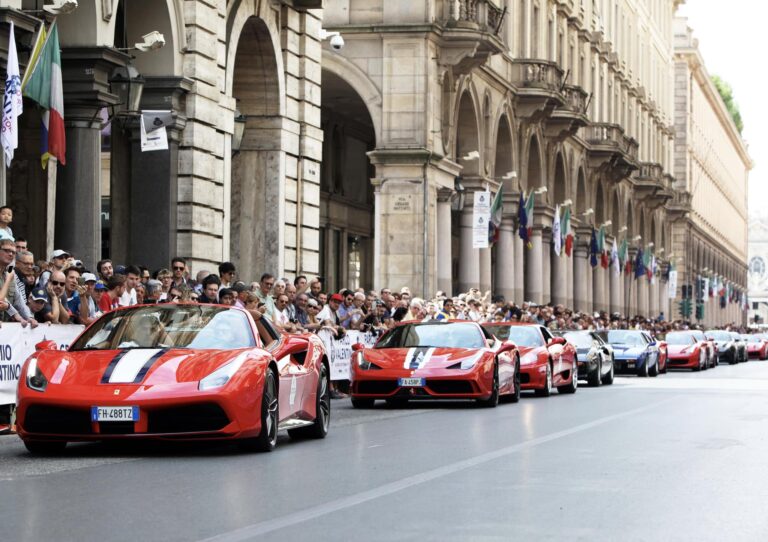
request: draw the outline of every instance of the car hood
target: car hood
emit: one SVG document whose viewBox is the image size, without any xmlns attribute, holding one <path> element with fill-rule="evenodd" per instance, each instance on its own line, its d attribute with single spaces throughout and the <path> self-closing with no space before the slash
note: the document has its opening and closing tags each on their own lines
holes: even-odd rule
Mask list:
<svg viewBox="0 0 768 542">
<path fill-rule="evenodd" d="M 691 345 L 668 345 L 667 348 L 668 354 L 674 355 L 685 354 L 691 354 L 694 350 L 695 346 Z"/>
<path fill-rule="evenodd" d="M 472 359 L 474 364 L 485 354 L 485 350 L 473 348 L 421 347 L 412 348 L 396 348 L 364 349 L 363 354 L 366 361 L 384 369 L 424 369 L 445 368 Z"/>
<path fill-rule="evenodd" d="M 638 355 L 643 353 L 646 351 L 646 347 L 642 346 L 631 345 L 613 344 L 612 346 L 616 355 Z"/>
<path fill-rule="evenodd" d="M 47 351 L 37 353 L 38 366 L 52 384 L 87 386 L 103 384 L 126 384 L 163 385 L 188 382 L 197 382 L 228 362 L 240 355 L 248 355 L 250 349 L 234 350 L 151 349 L 130 349 L 128 350 L 102 350 L 69 352 Z"/>
</svg>

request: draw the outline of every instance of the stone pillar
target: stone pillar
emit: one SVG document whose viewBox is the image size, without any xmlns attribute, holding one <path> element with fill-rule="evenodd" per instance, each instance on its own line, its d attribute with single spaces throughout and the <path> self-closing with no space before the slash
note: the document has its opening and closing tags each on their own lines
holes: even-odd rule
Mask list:
<svg viewBox="0 0 768 542">
<path fill-rule="evenodd" d="M 637 307 L 637 297 L 638 281 L 635 280 L 634 275 L 634 271 L 630 271 L 629 275 L 625 275 L 625 281 L 626 285 L 625 292 L 626 297 L 625 301 L 627 308 L 627 316 L 630 317 L 637 315 L 638 312 Z M 628 258 L 630 262 L 633 262 L 637 251 L 634 247 L 628 250 Z"/>
<path fill-rule="evenodd" d="M 588 293 L 587 284 L 589 276 L 588 273 L 589 267 L 587 246 L 581 244 L 574 245 L 573 256 L 573 280 L 574 302 L 573 309 L 579 312 L 584 312 L 589 310 L 588 305 Z"/>
<path fill-rule="evenodd" d="M 153 269 L 171 265 L 169 260 L 178 255 L 177 244 L 178 219 L 177 200 L 187 201 L 192 195 L 185 193 L 180 194 L 178 187 L 179 139 L 187 118 L 180 113 L 182 96 L 192 88 L 192 81 L 179 77 L 147 77 L 142 100 L 142 110 L 170 110 L 174 113 L 172 123 L 166 128 L 169 148 L 163 151 L 141 152 L 139 137 L 135 137 L 133 141 L 130 170 L 129 201 L 130 230 L 126 262 L 139 262 Z M 153 238 L 152 250 L 147 250 L 147 242 Z"/>
<path fill-rule="evenodd" d="M 607 310 L 608 308 L 606 301 L 605 278 L 605 271 L 600 264 L 600 259 L 598 256 L 598 265 L 594 267 L 592 272 L 593 278 L 592 282 L 593 286 L 593 310 L 598 311 Z"/>
<path fill-rule="evenodd" d="M 551 302 L 552 298 L 551 293 L 551 255 L 553 252 L 551 241 L 551 230 L 545 229 L 542 234 L 542 303 L 546 304 Z"/>
<path fill-rule="evenodd" d="M 478 249 L 479 265 L 479 290 L 484 293 L 492 289 L 492 259 L 491 248 L 486 248 L 484 249 Z"/>
<path fill-rule="evenodd" d="M 665 320 L 672 320 L 670 309 L 669 311 L 668 288 L 668 282 L 659 278 L 657 291 L 658 297 L 658 304 L 659 312 L 663 314 Z M 710 302 L 710 306 L 712 305 Z"/>
<path fill-rule="evenodd" d="M 563 255 L 563 260 L 566 271 L 566 297 L 565 306 L 569 308 L 574 308 L 574 256 L 572 251 L 571 256 Z"/>
<path fill-rule="evenodd" d="M 452 191 L 443 189 L 438 191 L 438 196 L 436 213 L 437 217 L 436 230 L 437 241 L 436 245 L 437 281 L 437 289 L 443 291 L 449 296 L 453 295 L 452 288 L 452 244 L 451 221 L 451 198 Z"/>
<path fill-rule="evenodd" d="M 515 298 L 515 281 L 516 277 L 515 272 L 515 235 L 513 219 L 510 217 L 504 217 L 500 229 L 496 252 L 495 272 L 496 280 L 496 293 L 504 296 L 507 301 L 513 301 Z"/>
<path fill-rule="evenodd" d="M 514 302 L 520 305 L 525 299 L 525 252 L 527 249 L 524 245 L 522 240 L 513 229 L 514 264 Z"/>
<path fill-rule="evenodd" d="M 659 303 L 658 278 L 654 277 L 654 283 L 649 285 L 649 316 L 653 318 L 657 318 L 660 310 Z"/>
<path fill-rule="evenodd" d="M 649 317 L 649 284 L 646 276 L 642 276 L 636 279 L 637 287 L 637 306 L 638 314 L 645 317 Z"/>
<path fill-rule="evenodd" d="M 89 268 L 94 268 L 101 255 L 101 108 L 118 102 L 118 97 L 110 93 L 109 78 L 114 68 L 125 63 L 129 57 L 117 50 L 105 47 L 78 47 L 65 49 L 61 51 L 67 150 L 66 155 L 66 165 L 58 164 L 56 196 L 55 246 L 70 251 Z M 129 228 L 131 224 L 120 225 Z"/>
<path fill-rule="evenodd" d="M 534 228 L 531 237 L 532 248 L 530 249 L 526 263 L 525 278 L 525 300 L 534 302 L 538 304 L 543 304 L 543 293 L 542 284 L 543 278 L 542 253 L 543 249 L 542 242 L 542 233 L 541 229 Z"/>
<path fill-rule="evenodd" d="M 551 298 L 553 305 L 561 304 L 567 307 L 572 306 L 568 304 L 568 267 L 570 260 L 562 251 L 560 257 L 552 250 L 550 257 L 551 267 Z"/>
<path fill-rule="evenodd" d="M 471 205 L 467 205 L 461 212 L 460 225 L 460 243 L 459 266 L 459 288 L 460 292 L 466 292 L 471 288 L 478 288 L 480 281 L 480 260 L 479 249 L 473 248 L 473 210 Z"/>
<path fill-rule="evenodd" d="M 618 312 L 623 312 L 622 305 L 621 293 L 623 289 L 622 278 L 621 274 L 617 274 L 614 269 L 613 265 L 611 265 L 608 270 L 609 278 L 609 310 L 611 313 Z"/>
</svg>

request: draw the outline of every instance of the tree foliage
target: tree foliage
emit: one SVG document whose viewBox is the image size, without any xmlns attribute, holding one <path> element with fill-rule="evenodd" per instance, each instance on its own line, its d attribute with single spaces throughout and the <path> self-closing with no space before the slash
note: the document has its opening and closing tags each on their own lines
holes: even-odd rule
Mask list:
<svg viewBox="0 0 768 542">
<path fill-rule="evenodd" d="M 712 80 L 727 108 L 735 125 L 741 135 L 743 128 L 743 123 L 738 105 L 733 96 L 733 90 L 730 84 L 729 84 L 716 75 L 712 75 Z"/>
</svg>

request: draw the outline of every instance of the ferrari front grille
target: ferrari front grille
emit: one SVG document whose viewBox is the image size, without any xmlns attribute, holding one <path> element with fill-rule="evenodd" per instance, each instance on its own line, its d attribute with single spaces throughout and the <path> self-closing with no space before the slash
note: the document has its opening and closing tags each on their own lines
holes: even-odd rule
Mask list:
<svg viewBox="0 0 768 542">
<path fill-rule="evenodd" d="M 129 421 L 127 422 L 103 422 L 99 423 L 99 430 L 100 434 L 109 435 L 126 435 L 134 433 L 134 422 Z"/>
<path fill-rule="evenodd" d="M 92 433 L 90 415 L 88 411 L 44 405 L 32 405 L 27 408 L 23 422 L 24 429 L 30 433 L 83 435 Z"/>
<path fill-rule="evenodd" d="M 362 394 L 371 394 L 384 395 L 393 393 L 398 387 L 397 381 L 393 380 L 364 380 L 356 382 L 357 393 Z"/>
<path fill-rule="evenodd" d="M 455 394 L 470 394 L 474 392 L 472 385 L 469 381 L 457 380 L 442 380 L 428 379 L 426 385 L 429 390 L 436 394 L 444 394 L 448 395 Z"/>
<path fill-rule="evenodd" d="M 152 410 L 148 412 L 148 433 L 172 433 L 217 431 L 229 424 L 230 420 L 222 408 L 217 403 L 203 403 L 198 404 Z"/>
</svg>

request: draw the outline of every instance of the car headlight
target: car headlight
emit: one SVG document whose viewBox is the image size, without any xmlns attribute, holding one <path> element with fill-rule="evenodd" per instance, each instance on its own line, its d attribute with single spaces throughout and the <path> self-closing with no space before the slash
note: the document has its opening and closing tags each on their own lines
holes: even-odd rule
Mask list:
<svg viewBox="0 0 768 542">
<path fill-rule="evenodd" d="M 522 356 L 521 361 L 521 365 L 528 365 L 532 364 L 536 362 L 537 358 L 536 354 L 530 354 L 530 353 Z"/>
<path fill-rule="evenodd" d="M 41 392 L 45 391 L 48 382 L 46 377 L 38 367 L 36 358 L 32 358 L 27 366 L 26 377 L 26 383 L 29 388 Z"/>
<path fill-rule="evenodd" d="M 358 367 L 362 370 L 377 370 L 381 368 L 376 365 L 365 359 L 362 351 L 357 353 L 357 363 Z"/>
<path fill-rule="evenodd" d="M 242 354 L 232 361 L 222 366 L 204 378 L 199 381 L 198 389 L 201 391 L 212 389 L 224 386 L 244 363 L 247 358 L 247 352 L 246 354 Z"/>
</svg>

